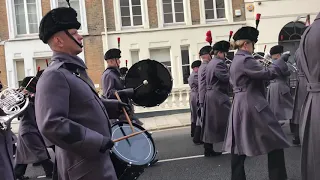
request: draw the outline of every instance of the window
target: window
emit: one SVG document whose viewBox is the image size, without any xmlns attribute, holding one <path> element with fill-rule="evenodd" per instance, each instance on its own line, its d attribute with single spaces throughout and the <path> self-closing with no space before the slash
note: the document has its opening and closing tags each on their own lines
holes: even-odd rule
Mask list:
<svg viewBox="0 0 320 180">
<path fill-rule="evenodd" d="M 86 24 L 85 18 L 84 14 L 85 15 L 83 0 L 70 0 L 70 6 L 74 9 L 76 10 L 77 14 L 77 20 L 81 23 L 81 27 L 79 29 L 80 31 L 83 30 L 84 26 L 84 24 Z M 56 1 L 55 7 L 68 7 L 68 5 L 66 1 L 67 0 L 53 0 Z"/>
<path fill-rule="evenodd" d="M 218 19 L 225 18 L 226 18 L 225 9 L 225 5 L 224 0 L 204 0 L 205 10 L 205 16 L 206 20 Z"/>
<path fill-rule="evenodd" d="M 170 48 L 163 48 L 161 49 L 151 49 L 150 52 L 150 58 L 153 60 L 155 60 L 163 64 L 167 67 L 171 74 L 171 61 L 170 52 Z"/>
<path fill-rule="evenodd" d="M 139 60 L 139 51 L 137 50 L 133 50 L 135 51 L 131 51 L 131 58 L 132 64 L 134 64 L 138 62 Z"/>
<path fill-rule="evenodd" d="M 37 72 L 39 66 L 41 71 L 42 70 L 43 70 L 47 68 L 46 61 L 46 59 L 44 58 L 40 58 L 42 59 L 35 59 L 35 75 Z M 48 62 L 49 65 L 52 61 L 50 58 L 47 58 Z"/>
<path fill-rule="evenodd" d="M 184 22 L 184 7 L 183 0 L 162 0 L 163 5 L 164 23 L 171 23 Z"/>
<path fill-rule="evenodd" d="M 142 18 L 141 1 L 139 0 L 120 0 L 121 18 L 122 25 L 123 27 L 130 26 L 138 26 L 142 25 Z"/>
<path fill-rule="evenodd" d="M 13 3 L 14 9 L 14 16 L 16 28 L 16 34 L 18 35 L 33 34 L 38 33 L 39 22 L 38 15 L 38 9 L 40 5 L 38 3 L 37 5 L 38 0 L 14 0 L 14 5 Z"/>
<path fill-rule="evenodd" d="M 183 82 L 184 84 L 188 84 L 188 78 L 190 75 L 190 68 L 189 51 L 189 47 L 183 46 L 185 47 L 181 47 L 181 52 L 182 64 Z"/>
<path fill-rule="evenodd" d="M 16 69 L 16 75 L 17 79 L 16 86 L 19 87 L 21 86 L 22 81 L 25 77 L 25 70 L 24 61 L 23 59 L 21 60 L 17 60 L 15 61 Z"/>
</svg>

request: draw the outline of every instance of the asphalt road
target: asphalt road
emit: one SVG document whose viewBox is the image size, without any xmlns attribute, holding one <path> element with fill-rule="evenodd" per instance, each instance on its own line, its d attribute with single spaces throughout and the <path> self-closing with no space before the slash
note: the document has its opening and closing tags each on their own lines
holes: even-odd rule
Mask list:
<svg viewBox="0 0 320 180">
<path fill-rule="evenodd" d="M 218 157 L 213 157 L 207 158 L 203 157 L 203 146 L 197 146 L 192 143 L 189 131 L 189 127 L 185 128 L 173 129 L 169 130 L 153 132 L 153 137 L 157 148 L 159 152 L 158 157 L 160 161 L 155 166 L 147 168 L 144 173 L 140 176 L 139 180 L 195 180 L 206 180 L 210 179 L 219 180 L 230 180 L 230 154 L 225 154 Z M 247 158 L 245 166 L 246 168 L 247 180 L 268 180 L 267 161 L 267 155 L 257 157 Z M 288 176 L 293 180 L 300 180 L 300 147 L 292 147 L 285 150 L 286 164 Z M 44 174 L 43 170 L 39 167 L 33 167 L 29 165 L 26 175 L 34 179 L 39 176 Z M 284 129 L 290 141 L 292 137 L 289 133 L 288 125 L 284 125 Z M 214 149 L 218 151 L 221 149 L 222 143 L 214 145 Z"/>
</svg>

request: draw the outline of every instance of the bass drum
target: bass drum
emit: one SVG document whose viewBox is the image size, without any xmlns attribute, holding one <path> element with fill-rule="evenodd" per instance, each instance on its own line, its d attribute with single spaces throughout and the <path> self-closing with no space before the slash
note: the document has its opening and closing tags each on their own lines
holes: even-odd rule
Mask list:
<svg viewBox="0 0 320 180">
<path fill-rule="evenodd" d="M 156 155 L 156 151 L 154 143 L 150 133 L 146 131 L 146 132 L 140 134 L 118 142 L 117 141 L 111 151 L 111 159 L 113 163 L 117 176 L 119 180 L 133 180 L 137 179 L 144 171 L 144 169 L 148 167 Z M 112 139 L 117 139 L 123 137 L 132 133 L 131 127 L 130 127 L 129 123 L 125 122 L 116 122 L 112 127 Z M 145 130 L 144 128 L 132 122 L 135 132 L 140 132 Z"/>
<path fill-rule="evenodd" d="M 173 80 L 169 71 L 163 64 L 158 62 L 154 60 L 147 59 L 138 62 L 131 67 L 128 71 L 125 77 L 125 84 L 126 88 L 137 88 L 132 98 L 133 104 L 137 106 L 148 107 L 152 107 L 157 106 L 164 102 L 167 98 L 171 92 L 173 84 Z M 142 85 L 145 80 L 149 81 L 147 85 Z"/>
</svg>

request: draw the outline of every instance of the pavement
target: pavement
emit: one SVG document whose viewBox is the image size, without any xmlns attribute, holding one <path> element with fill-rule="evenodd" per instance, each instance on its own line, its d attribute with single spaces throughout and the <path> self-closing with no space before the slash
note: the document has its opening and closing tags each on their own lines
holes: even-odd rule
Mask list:
<svg viewBox="0 0 320 180">
<path fill-rule="evenodd" d="M 185 112 L 186 110 L 181 113 L 165 113 L 167 112 L 159 113 L 149 113 L 149 115 L 141 114 L 142 115 L 137 114 L 137 117 L 143 117 L 138 119 L 144 123 L 143 127 L 149 131 L 160 130 L 164 129 L 180 127 L 187 126 L 191 124 L 190 115 L 191 117 L 190 112 Z M 19 127 L 19 121 L 14 120 L 11 125 L 12 127 L 12 131 L 16 134 L 18 133 Z"/>
<path fill-rule="evenodd" d="M 213 157 L 207 158 L 203 156 L 203 145 L 194 145 L 190 136 L 190 127 L 188 127 L 176 128 L 154 131 L 152 135 L 156 147 L 159 152 L 158 155 L 159 161 L 155 166 L 147 168 L 143 174 L 137 179 L 142 180 L 207 180 L 211 179 L 218 180 L 230 180 L 230 174 L 231 170 L 230 165 L 230 154 L 225 154 L 218 157 Z M 267 159 L 266 155 L 255 157 L 246 158 L 245 167 L 247 180 L 268 180 Z M 288 177 L 292 180 L 301 180 L 300 169 L 300 147 L 290 147 L 285 150 L 286 165 Z M 29 165 L 26 175 L 30 176 L 32 180 L 36 180 L 38 176 L 44 175 L 44 173 L 41 167 L 34 167 Z M 288 139 L 291 141 L 292 136 L 289 133 L 289 127 L 287 122 L 283 127 Z M 221 150 L 222 143 L 214 144 L 214 149 L 217 151 Z M 49 179 L 43 178 L 45 180 Z"/>
</svg>

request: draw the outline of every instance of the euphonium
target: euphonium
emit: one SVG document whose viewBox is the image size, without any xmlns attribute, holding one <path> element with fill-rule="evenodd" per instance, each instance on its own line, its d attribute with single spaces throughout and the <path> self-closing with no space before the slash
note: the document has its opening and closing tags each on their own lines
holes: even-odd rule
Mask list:
<svg viewBox="0 0 320 180">
<path fill-rule="evenodd" d="M 28 85 L 32 82 L 36 84 L 37 78 L 35 77 L 29 80 L 29 82 L 25 88 L 14 89 L 9 87 L 3 90 L 0 94 L 0 130 L 7 130 L 11 128 L 11 123 L 14 118 L 16 118 L 26 110 L 29 104 L 29 100 L 30 92 L 26 89 L 30 86 Z"/>
</svg>

